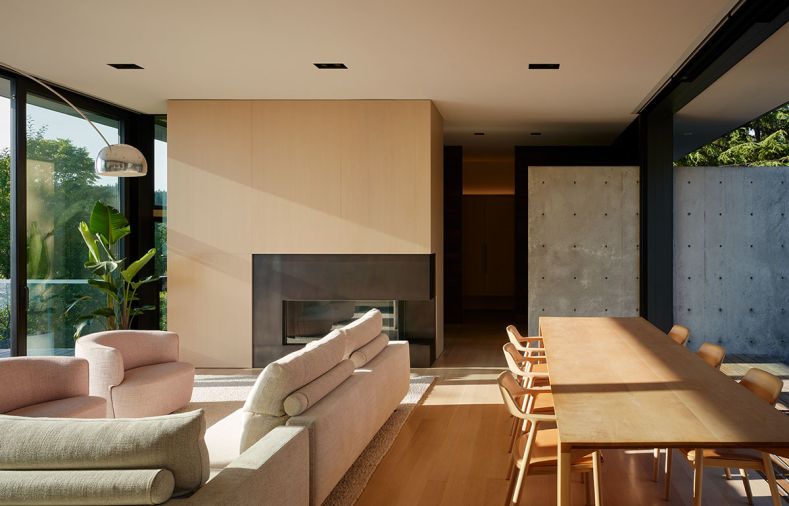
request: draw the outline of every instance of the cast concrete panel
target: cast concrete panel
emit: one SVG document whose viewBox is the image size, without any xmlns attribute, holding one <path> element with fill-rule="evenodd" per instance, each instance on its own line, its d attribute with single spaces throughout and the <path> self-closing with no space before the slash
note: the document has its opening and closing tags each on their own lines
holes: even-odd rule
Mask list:
<svg viewBox="0 0 789 506">
<path fill-rule="evenodd" d="M 674 173 L 674 316 L 676 321 L 690 328 L 691 334 L 688 346 L 696 350 L 704 340 L 720 344 L 730 353 L 769 355 L 789 361 L 789 235 L 789 222 L 787 218 L 789 191 L 789 167 L 678 167 Z"/>
<path fill-rule="evenodd" d="M 528 167 L 529 218 L 528 307 L 530 335 L 536 335 L 539 316 L 634 316 L 639 314 L 639 167 L 597 167 Z"/>
</svg>

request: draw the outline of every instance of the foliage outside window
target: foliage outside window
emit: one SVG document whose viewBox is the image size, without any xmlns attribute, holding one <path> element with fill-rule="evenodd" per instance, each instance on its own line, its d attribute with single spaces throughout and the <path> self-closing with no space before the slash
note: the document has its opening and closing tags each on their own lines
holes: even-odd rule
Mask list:
<svg viewBox="0 0 789 506">
<path fill-rule="evenodd" d="M 678 160 L 673 164 L 677 166 L 789 166 L 789 108 L 788 103 L 740 127 Z"/>
</svg>

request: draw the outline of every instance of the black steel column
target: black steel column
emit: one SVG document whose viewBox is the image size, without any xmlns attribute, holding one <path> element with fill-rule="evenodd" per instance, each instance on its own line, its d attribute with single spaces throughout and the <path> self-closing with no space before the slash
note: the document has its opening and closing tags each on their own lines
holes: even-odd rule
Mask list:
<svg viewBox="0 0 789 506">
<path fill-rule="evenodd" d="M 11 230 L 11 287 L 10 335 L 12 356 L 23 356 L 27 354 L 27 306 L 28 300 L 26 259 L 26 227 L 27 223 L 26 176 L 26 84 L 20 79 L 11 79 L 11 107 L 12 113 L 10 149 L 11 153 L 11 220 L 10 224 Z"/>
<path fill-rule="evenodd" d="M 444 146 L 444 287 L 444 317 L 445 323 L 457 323 L 462 322 L 462 181 L 462 146 Z"/>
</svg>

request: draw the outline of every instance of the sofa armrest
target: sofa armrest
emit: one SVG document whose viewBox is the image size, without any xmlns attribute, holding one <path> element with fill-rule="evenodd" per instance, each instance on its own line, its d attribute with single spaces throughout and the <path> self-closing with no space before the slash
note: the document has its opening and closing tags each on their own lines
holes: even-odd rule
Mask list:
<svg viewBox="0 0 789 506">
<path fill-rule="evenodd" d="M 124 363 L 122 354 L 115 348 L 90 340 L 86 336 L 77 340 L 75 346 L 75 356 L 86 359 L 89 365 L 89 395 L 104 397 L 107 401 L 111 407 L 110 391 L 111 387 L 118 385 L 124 380 Z"/>
<path fill-rule="evenodd" d="M 269 506 L 301 506 L 309 504 L 309 441 L 308 430 L 301 427 L 277 427 L 244 452 L 191 497 L 183 499 L 174 499 L 166 503 L 176 506 L 185 505 L 204 506 L 215 505 L 252 506 L 262 504 Z"/>
</svg>

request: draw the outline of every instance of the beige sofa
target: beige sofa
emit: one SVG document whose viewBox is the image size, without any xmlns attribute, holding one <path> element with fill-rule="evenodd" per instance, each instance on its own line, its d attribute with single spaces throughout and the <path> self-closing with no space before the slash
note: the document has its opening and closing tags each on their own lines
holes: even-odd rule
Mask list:
<svg viewBox="0 0 789 506">
<path fill-rule="evenodd" d="M 372 310 L 356 321 L 268 365 L 260 374 L 243 408 L 210 427 L 205 435 L 211 458 L 211 473 L 220 472 L 240 454 L 282 426 L 306 428 L 309 432 L 310 504 L 318 505 L 322 503 L 395 409 L 408 391 L 410 371 L 408 342 L 390 342 L 382 330 L 382 316 L 378 310 Z"/>
<path fill-rule="evenodd" d="M 87 418 L 103 418 L 106 413 L 106 402 L 103 397 L 89 396 L 89 369 L 87 360 L 69 357 L 16 357 L 0 359 L 0 383 L 2 390 L 0 397 L 0 413 L 19 416 L 38 417 Z"/>
<path fill-rule="evenodd" d="M 204 441 L 205 419 L 201 410 L 191 412 L 139 419 L 86 420 L 0 416 L 0 433 L 4 436 L 0 449 L 0 504 L 59 505 L 160 504 L 206 506 L 220 505 L 247 506 L 263 504 L 274 506 L 304 506 L 308 504 L 309 450 L 307 429 L 295 427 L 278 427 L 240 455 L 209 481 L 209 459 Z"/>
<path fill-rule="evenodd" d="M 90 366 L 90 394 L 107 399 L 107 417 L 128 418 L 164 415 L 175 411 L 187 405 L 190 400 L 194 383 L 194 368 L 192 364 L 179 361 L 179 348 L 178 335 L 172 332 L 152 331 L 121 330 L 94 333 L 77 339 L 75 346 L 75 355 L 86 359 Z"/>
</svg>

